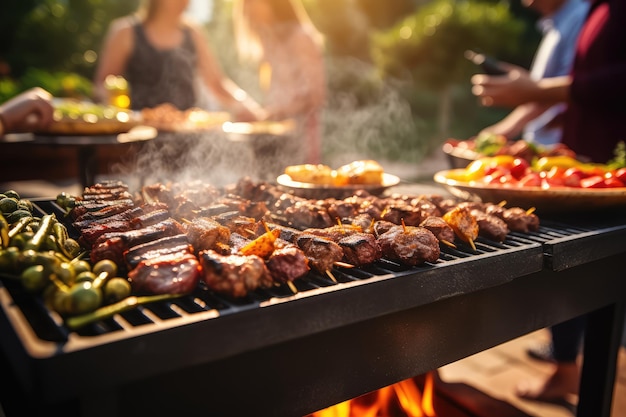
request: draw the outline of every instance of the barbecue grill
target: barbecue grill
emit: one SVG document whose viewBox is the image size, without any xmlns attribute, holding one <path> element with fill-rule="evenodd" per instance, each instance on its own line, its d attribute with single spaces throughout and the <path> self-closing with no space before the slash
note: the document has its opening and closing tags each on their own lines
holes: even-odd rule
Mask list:
<svg viewBox="0 0 626 417">
<path fill-rule="evenodd" d="M 232 299 L 200 290 L 182 298 L 146 305 L 73 332 L 63 326 L 61 320 L 7 277 L 0 282 L 0 343 L 8 364 L 12 387 L 12 401 L 25 401 L 23 406 L 48 415 L 63 411 L 64 415 L 98 416 L 165 415 L 241 416 L 246 415 L 301 416 L 439 367 L 530 332 L 590 312 L 578 416 L 609 416 L 616 359 L 626 296 L 626 282 L 620 277 L 626 245 L 626 224 L 623 214 L 611 213 L 586 222 L 579 219 L 543 220 L 539 232 L 511 233 L 502 244 L 478 238 L 475 251 L 461 242 L 456 249 L 444 247 L 438 262 L 410 268 L 384 259 L 360 268 L 336 268 L 333 273 L 337 281 L 313 272 L 296 282 L 297 294 L 285 286 L 256 291 L 242 299 Z M 39 213 L 63 213 L 53 200 L 33 200 Z"/>
</svg>

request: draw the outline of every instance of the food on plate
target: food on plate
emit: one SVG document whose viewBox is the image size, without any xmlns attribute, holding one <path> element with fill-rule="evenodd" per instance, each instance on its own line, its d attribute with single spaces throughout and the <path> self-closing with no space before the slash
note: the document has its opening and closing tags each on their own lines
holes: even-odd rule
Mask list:
<svg viewBox="0 0 626 417">
<path fill-rule="evenodd" d="M 301 165 L 293 165 L 285 168 L 285 174 L 289 176 L 293 181 L 307 183 L 316 184 L 331 185 L 335 184 L 335 171 L 329 166 L 321 164 L 303 164 Z"/>
<path fill-rule="evenodd" d="M 381 165 L 377 162 L 373 160 L 358 160 L 342 166 L 336 170 L 336 176 L 338 184 L 381 184 L 383 181 L 383 175 L 384 171 Z"/>
<path fill-rule="evenodd" d="M 316 165 L 312 164 L 293 165 L 285 168 L 285 174 L 289 176 L 292 181 L 306 183 L 322 185 L 342 186 L 347 185 L 379 185 L 383 183 L 384 171 L 383 167 L 377 162 L 373 160 L 357 160 L 335 169 L 323 164 Z"/>
<path fill-rule="evenodd" d="M 475 138 L 466 140 L 448 139 L 443 146 L 443 151 L 447 154 L 459 157 L 463 159 L 474 160 L 486 156 L 509 155 L 524 159 L 530 163 L 533 159 L 545 156 L 565 156 L 576 157 L 576 153 L 564 144 L 557 144 L 550 147 L 546 147 L 523 140 L 508 141 L 503 135 L 487 134 L 481 134 Z"/>
<path fill-rule="evenodd" d="M 199 108 L 191 108 L 183 111 L 168 103 L 165 103 L 153 108 L 145 108 L 141 110 L 142 119 L 144 124 L 163 131 L 191 131 L 211 129 L 215 128 L 230 120 L 230 115 L 226 112 L 209 112 Z"/>
<path fill-rule="evenodd" d="M 37 133 L 68 135 L 85 134 L 113 134 L 126 132 L 140 123 L 141 119 L 136 113 L 128 110 L 110 105 L 99 104 L 91 102 L 72 99 L 56 98 L 51 102 L 54 108 L 53 121 L 45 130 Z"/>
<path fill-rule="evenodd" d="M 483 157 L 469 163 L 465 169 L 450 170 L 445 176 L 449 179 L 467 183 L 480 184 L 507 187 L 537 187 L 548 189 L 557 187 L 578 188 L 617 188 L 626 187 L 626 168 L 608 164 L 586 163 L 569 156 L 562 155 L 535 159 L 532 163 L 528 163 L 525 159 L 508 155 L 500 155 L 492 157 Z"/>
</svg>

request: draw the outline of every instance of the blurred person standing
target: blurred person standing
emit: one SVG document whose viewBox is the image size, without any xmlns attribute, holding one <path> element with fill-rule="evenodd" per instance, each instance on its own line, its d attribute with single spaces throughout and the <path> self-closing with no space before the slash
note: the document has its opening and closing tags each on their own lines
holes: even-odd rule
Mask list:
<svg viewBox="0 0 626 417">
<path fill-rule="evenodd" d="M 585 0 L 521 0 L 523 5 L 539 13 L 540 17 L 537 25 L 543 36 L 534 57 L 530 70 L 530 77 L 535 80 L 569 74 L 574 58 L 577 38 L 588 13 L 589 3 Z M 484 129 L 483 132 L 502 135 L 511 140 L 520 135 L 526 141 L 545 146 L 551 146 L 559 143 L 561 139 L 562 129 L 556 121 L 561 113 L 565 110 L 565 103 L 549 104 L 534 102 L 519 105 L 503 119 L 497 123 Z"/>
<path fill-rule="evenodd" d="M 536 102 L 545 104 L 566 103 L 567 107 L 563 115 L 563 129 L 562 142 L 573 150 L 580 157 L 589 158 L 592 162 L 605 163 L 614 157 L 614 152 L 618 143 L 626 139 L 626 100 L 626 2 L 622 0 L 590 0 L 590 10 L 577 40 L 575 56 L 572 71 L 567 75 L 534 80 L 527 71 L 519 67 L 514 67 L 504 76 L 475 75 L 472 79 L 473 86 L 472 91 L 487 106 L 517 106 L 525 103 Z M 557 344 L 561 339 L 553 333 L 553 352 L 555 356 L 554 371 L 546 380 L 523 383 L 519 387 L 517 394 L 525 398 L 550 401 L 566 399 L 569 394 L 578 394 L 580 379 L 580 365 L 578 361 L 579 343 L 585 329 L 585 315 L 563 323 L 574 324 L 574 328 L 567 331 L 570 340 L 562 345 L 570 355 L 568 360 L 556 356 Z"/>
<path fill-rule="evenodd" d="M 304 138 L 304 143 L 299 143 L 292 150 L 299 155 L 299 163 L 317 164 L 321 162 L 321 113 L 325 102 L 326 92 L 322 37 L 310 20 L 300 0 L 237 0 L 234 6 L 234 23 L 237 49 L 242 62 L 250 63 L 258 68 L 258 85 L 263 97 L 259 100 L 267 112 L 269 120 L 283 120 L 291 118 L 296 120 L 298 133 Z"/>
<path fill-rule="evenodd" d="M 130 87 L 130 107 L 136 110 L 155 107 L 169 102 L 181 111 L 198 105 L 199 93 L 196 83 L 199 77 L 223 108 L 239 120 L 251 121 L 265 118 L 265 113 L 259 105 L 222 72 L 208 45 L 208 41 L 199 27 L 184 19 L 183 15 L 190 0 L 145 0 L 135 14 L 116 19 L 110 25 L 99 58 L 94 81 L 96 99 L 107 102 L 106 78 L 111 75 L 125 77 Z"/>
</svg>

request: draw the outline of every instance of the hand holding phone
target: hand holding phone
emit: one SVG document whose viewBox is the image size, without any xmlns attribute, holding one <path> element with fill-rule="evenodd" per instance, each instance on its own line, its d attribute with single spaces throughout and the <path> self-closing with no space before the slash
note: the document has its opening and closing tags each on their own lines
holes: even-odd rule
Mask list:
<svg viewBox="0 0 626 417">
<path fill-rule="evenodd" d="M 471 50 L 467 50 L 464 55 L 470 61 L 477 65 L 483 70 L 485 74 L 492 75 L 503 75 L 509 72 L 502 68 L 499 61 L 495 59 L 484 54 L 475 52 Z"/>
</svg>

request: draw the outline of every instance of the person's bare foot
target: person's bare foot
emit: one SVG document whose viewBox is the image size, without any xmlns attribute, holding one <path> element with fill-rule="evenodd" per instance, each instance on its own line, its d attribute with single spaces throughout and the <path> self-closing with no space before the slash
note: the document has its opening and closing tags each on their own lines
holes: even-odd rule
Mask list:
<svg viewBox="0 0 626 417">
<path fill-rule="evenodd" d="M 536 381 L 534 382 L 524 381 L 518 385 L 516 394 L 521 398 L 543 401 L 551 401 L 568 399 L 572 394 L 577 395 L 579 388 L 579 370 L 576 363 L 559 363 L 556 367 L 555 372 L 546 380 L 542 382 Z"/>
</svg>

